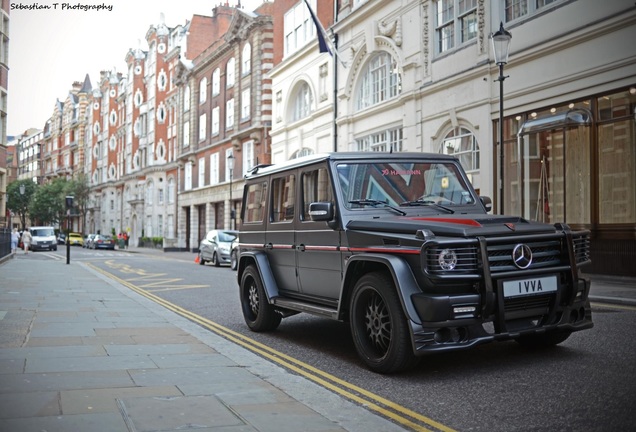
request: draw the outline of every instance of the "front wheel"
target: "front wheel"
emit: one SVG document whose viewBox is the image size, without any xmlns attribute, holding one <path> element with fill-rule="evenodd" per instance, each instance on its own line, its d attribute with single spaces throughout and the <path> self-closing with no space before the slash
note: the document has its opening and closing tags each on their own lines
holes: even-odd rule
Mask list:
<svg viewBox="0 0 636 432">
<path fill-rule="evenodd" d="M 238 264 L 237 250 L 232 250 L 230 260 L 230 266 L 231 270 L 237 270 Z"/>
<path fill-rule="evenodd" d="M 254 265 L 249 265 L 245 270 L 241 278 L 240 289 L 240 299 L 244 318 L 246 323 L 251 330 L 257 332 L 271 331 L 277 328 L 281 321 L 282 317 L 268 301 L 258 270 Z"/>
<path fill-rule="evenodd" d="M 203 257 L 201 253 L 199 253 L 199 259 L 198 261 L 199 265 L 204 265 L 205 263 L 205 259 L 204 261 Z"/>
<path fill-rule="evenodd" d="M 353 291 L 350 304 L 350 327 L 355 346 L 359 356 L 371 370 L 380 373 L 391 373 L 406 370 L 415 366 L 419 360 L 412 351 L 410 336 L 407 319 L 403 311 L 393 280 L 384 273 L 374 272 L 363 276 L 357 283 Z"/>
<path fill-rule="evenodd" d="M 211 263 L 216 267 L 219 267 L 220 265 L 220 264 L 216 250 L 213 254 Z"/>
<path fill-rule="evenodd" d="M 546 347 L 558 345 L 568 339 L 572 332 L 570 331 L 559 331 L 557 332 L 553 332 L 542 334 L 538 334 L 524 335 L 519 337 L 514 340 L 523 346 L 532 347 Z"/>
</svg>

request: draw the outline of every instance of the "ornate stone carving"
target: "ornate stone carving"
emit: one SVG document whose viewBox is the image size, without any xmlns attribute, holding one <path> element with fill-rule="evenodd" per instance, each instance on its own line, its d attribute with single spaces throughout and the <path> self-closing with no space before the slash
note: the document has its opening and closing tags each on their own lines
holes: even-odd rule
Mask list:
<svg viewBox="0 0 636 432">
<path fill-rule="evenodd" d="M 401 46 L 402 42 L 402 37 L 401 24 L 399 19 L 397 19 L 387 24 L 385 20 L 381 20 L 378 24 L 378 30 L 381 35 L 392 38 L 395 42 L 397 46 Z"/>
</svg>

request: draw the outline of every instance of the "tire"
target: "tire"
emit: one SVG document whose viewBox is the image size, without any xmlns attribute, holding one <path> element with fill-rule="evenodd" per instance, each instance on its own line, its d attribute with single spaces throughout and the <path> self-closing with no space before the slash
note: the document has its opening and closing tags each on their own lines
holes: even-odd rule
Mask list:
<svg viewBox="0 0 636 432">
<path fill-rule="evenodd" d="M 199 251 L 199 265 L 203 265 L 205 264 L 205 260 L 204 260 L 202 255 Z"/>
<path fill-rule="evenodd" d="M 273 306 L 269 304 L 258 270 L 254 265 L 249 265 L 245 270 L 241 278 L 240 289 L 240 298 L 242 310 L 245 322 L 252 331 L 259 332 L 263 332 L 275 330 L 279 325 L 283 316 L 276 312 Z"/>
<path fill-rule="evenodd" d="M 220 267 L 220 263 L 218 259 L 218 257 L 216 251 L 213 254 L 211 263 L 216 267 Z"/>
<path fill-rule="evenodd" d="M 537 334 L 527 335 L 521 336 L 515 339 L 516 342 L 523 346 L 535 348 L 542 347 L 548 347 L 557 345 L 563 342 L 569 338 L 572 332 L 570 331 L 559 331 L 557 332 L 553 332 L 542 334 Z"/>
<path fill-rule="evenodd" d="M 234 249 L 231 253 L 230 262 L 230 269 L 236 271 L 238 267 L 238 262 L 237 251 L 235 250 Z"/>
<path fill-rule="evenodd" d="M 412 368 L 419 362 L 419 358 L 414 355 L 407 320 L 398 297 L 393 279 L 384 273 L 376 272 L 364 275 L 356 284 L 353 290 L 350 303 L 350 325 L 352 337 L 358 354 L 365 364 L 372 370 L 379 373 L 392 373 L 406 370 Z"/>
</svg>

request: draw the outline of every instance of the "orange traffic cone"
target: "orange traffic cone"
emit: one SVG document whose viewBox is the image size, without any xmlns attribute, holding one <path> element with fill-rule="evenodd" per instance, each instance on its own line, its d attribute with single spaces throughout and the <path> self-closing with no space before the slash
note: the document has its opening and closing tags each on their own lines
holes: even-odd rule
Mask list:
<svg viewBox="0 0 636 432">
<path fill-rule="evenodd" d="M 197 255 L 194 261 L 197 265 L 198 264 L 200 263 L 200 257 Z"/>
</svg>

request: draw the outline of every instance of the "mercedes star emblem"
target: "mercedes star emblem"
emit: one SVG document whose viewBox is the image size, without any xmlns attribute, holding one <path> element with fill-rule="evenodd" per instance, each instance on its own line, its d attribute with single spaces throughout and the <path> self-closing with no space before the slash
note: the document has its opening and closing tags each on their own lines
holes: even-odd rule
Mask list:
<svg viewBox="0 0 636 432">
<path fill-rule="evenodd" d="M 513 250 L 512 254 L 512 258 L 515 265 L 520 269 L 526 269 L 531 265 L 532 261 L 532 250 L 528 245 L 524 244 L 517 244 Z"/>
</svg>

